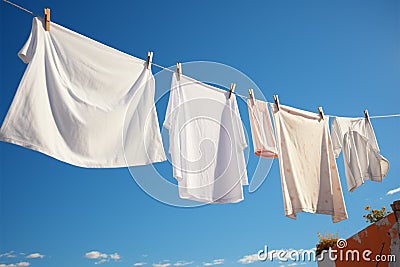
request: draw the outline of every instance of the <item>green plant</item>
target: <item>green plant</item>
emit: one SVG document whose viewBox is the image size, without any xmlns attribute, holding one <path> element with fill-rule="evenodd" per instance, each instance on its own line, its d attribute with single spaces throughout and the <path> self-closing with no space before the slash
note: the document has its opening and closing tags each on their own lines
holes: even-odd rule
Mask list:
<svg viewBox="0 0 400 267">
<path fill-rule="evenodd" d="M 391 213 L 391 212 L 386 210 L 386 207 L 383 206 L 380 210 L 372 209 L 372 211 L 370 206 L 366 206 L 365 209 L 365 210 L 370 212 L 369 213 L 363 216 L 366 220 L 366 222 L 373 223 L 377 222 L 382 219 L 386 217 L 387 215 Z"/>
<path fill-rule="evenodd" d="M 319 255 L 323 252 L 321 251 L 327 250 L 332 247 L 335 246 L 338 240 L 338 234 L 327 234 L 321 235 L 319 232 L 318 234 L 319 242 L 316 247 L 316 255 Z"/>
</svg>

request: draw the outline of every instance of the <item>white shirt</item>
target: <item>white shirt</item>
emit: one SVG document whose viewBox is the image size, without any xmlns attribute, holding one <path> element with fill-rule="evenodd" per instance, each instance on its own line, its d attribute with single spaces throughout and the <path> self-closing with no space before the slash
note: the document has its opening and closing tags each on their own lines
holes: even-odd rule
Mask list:
<svg viewBox="0 0 400 267">
<path fill-rule="evenodd" d="M 324 120 L 317 114 L 282 105 L 277 109 L 275 104 L 271 104 L 277 138 L 280 170 L 285 212 L 286 216 L 295 219 L 298 212 L 306 212 L 324 214 L 328 214 L 332 216 L 332 222 L 338 222 L 347 219 L 347 214 L 340 181 L 333 150 L 328 123 L 329 118 L 326 115 Z"/>
<path fill-rule="evenodd" d="M 113 49 L 52 22 L 49 33 L 44 30 L 41 19 L 34 17 L 30 37 L 19 53 L 20 58 L 28 65 L 7 115 L 0 130 L 0 140 L 12 143 L 38 151 L 75 166 L 100 168 L 122 167 L 147 164 L 166 160 L 161 138 L 154 102 L 154 78 L 144 61 Z"/>
<path fill-rule="evenodd" d="M 369 120 L 362 118 L 343 118 L 337 117 L 332 120 L 332 139 L 335 155 L 337 158 L 343 149 L 343 156 L 348 190 L 351 192 L 361 185 L 367 180 L 382 182 L 383 178 L 386 176 L 389 168 L 389 162 L 381 155 L 372 125 Z"/>
<path fill-rule="evenodd" d="M 177 77 L 173 74 L 170 96 L 164 126 L 169 130 L 170 138 L 170 146 L 169 151 L 172 157 L 174 176 L 178 181 L 180 198 L 210 203 L 233 203 L 243 200 L 243 186 L 248 184 L 244 155 L 243 151 L 247 145 L 235 97 L 228 99 L 228 92 L 212 87 L 184 76 L 178 81 Z"/>
<path fill-rule="evenodd" d="M 254 99 L 254 106 L 253 102 L 250 98 L 247 102 L 249 113 L 249 117 L 252 135 L 254 150 L 255 155 L 262 157 L 269 158 L 276 158 L 278 157 L 275 139 L 271 120 L 269 111 L 268 106 L 266 102 Z"/>
</svg>

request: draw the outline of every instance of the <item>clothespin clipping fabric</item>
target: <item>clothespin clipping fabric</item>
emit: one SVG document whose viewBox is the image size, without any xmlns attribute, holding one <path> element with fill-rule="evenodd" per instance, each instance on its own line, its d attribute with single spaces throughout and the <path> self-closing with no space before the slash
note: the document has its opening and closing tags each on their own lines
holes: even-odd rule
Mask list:
<svg viewBox="0 0 400 267">
<path fill-rule="evenodd" d="M 149 70 L 151 69 L 151 65 L 153 56 L 153 52 L 149 51 L 147 55 L 147 69 Z"/>
<path fill-rule="evenodd" d="M 44 21 L 45 31 L 50 31 L 50 10 L 49 8 L 45 8 L 44 11 Z"/>
<path fill-rule="evenodd" d="M 273 95 L 274 102 L 278 110 L 280 109 L 280 105 L 278 95 Z"/>
<path fill-rule="evenodd" d="M 176 71 L 178 75 L 178 80 L 182 79 L 181 78 L 182 72 L 182 68 L 181 63 L 177 62 L 179 63 L 176 63 Z"/>
<path fill-rule="evenodd" d="M 253 89 L 248 89 L 248 91 L 249 97 L 253 106 L 255 105 L 255 102 L 254 93 Z"/>
<path fill-rule="evenodd" d="M 229 94 L 229 98 L 230 100 L 234 92 L 236 85 L 235 83 L 231 83 L 230 88 Z"/>
<path fill-rule="evenodd" d="M 324 119 L 324 115 L 322 107 L 318 107 L 318 111 L 320 116 L 323 121 Z"/>
<path fill-rule="evenodd" d="M 369 119 L 369 115 L 368 110 L 364 110 L 364 115 L 366 120 L 369 121 L 370 117 Z"/>
</svg>

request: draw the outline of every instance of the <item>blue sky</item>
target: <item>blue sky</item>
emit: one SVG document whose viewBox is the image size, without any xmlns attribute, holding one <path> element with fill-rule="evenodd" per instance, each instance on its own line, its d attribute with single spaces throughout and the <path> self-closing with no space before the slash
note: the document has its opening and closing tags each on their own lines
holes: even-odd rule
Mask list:
<svg viewBox="0 0 400 267">
<path fill-rule="evenodd" d="M 388 175 L 382 183 L 368 182 L 351 194 L 344 190 L 349 220 L 332 224 L 330 216 L 307 214 L 299 214 L 297 221 L 284 217 L 278 162 L 274 162 L 266 180 L 257 192 L 248 193 L 246 187 L 245 202 L 229 205 L 211 205 L 195 208 L 179 208 L 160 203 L 141 190 L 131 177 L 128 169 L 87 169 L 75 167 L 30 150 L 6 143 L 0 143 L 0 267 L 68 267 L 72 266 L 89 267 L 99 263 L 109 267 L 130 266 L 140 262 L 155 267 L 182 266 L 242 266 L 239 260 L 260 250 L 266 245 L 271 249 L 311 249 L 318 241 L 317 232 L 338 233 L 340 237 L 347 238 L 367 225 L 362 217 L 366 205 L 378 208 L 389 205 L 400 197 L 400 193 L 386 194 L 400 187 L 400 151 L 399 147 L 400 117 L 372 120 L 381 151 L 391 164 Z M 343 116 L 361 116 L 367 107 L 371 116 L 400 113 L 400 2 L 395 0 L 373 1 L 368 0 L 244 1 L 65 1 L 39 1 L 18 0 L 19 4 L 41 15 L 44 7 L 51 7 L 53 21 L 108 45 L 138 57 L 145 58 L 148 50 L 154 51 L 154 61 L 165 66 L 171 66 L 178 62 L 205 60 L 226 64 L 243 72 L 255 82 L 270 102 L 273 94 L 279 94 L 281 103 L 307 110 L 315 111 L 321 105 L 327 114 Z M 26 65 L 16 56 L 29 34 L 32 19 L 30 15 L 2 2 L 0 6 L 1 31 L 0 38 L 0 119 L 4 119 Z M 241 116 L 246 129 L 250 133 L 246 105 L 239 101 Z M 286 266 L 290 264 L 275 261 L 265 263 L 255 262 L 248 266 Z M 156 106 L 162 124 L 167 101 L 160 101 Z M 342 157 L 338 161 L 342 185 L 346 189 Z M 249 172 L 254 170 L 257 159 L 251 154 L 248 168 Z M 172 177 L 170 165 L 157 166 Z M 236 88 L 237 92 L 247 95 L 247 88 Z M 302 266 L 316 266 L 314 262 Z"/>
</svg>

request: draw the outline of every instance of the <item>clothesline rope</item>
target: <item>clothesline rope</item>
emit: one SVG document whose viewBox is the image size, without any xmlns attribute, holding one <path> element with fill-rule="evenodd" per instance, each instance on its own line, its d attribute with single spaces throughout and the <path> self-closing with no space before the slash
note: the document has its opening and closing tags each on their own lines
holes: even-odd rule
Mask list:
<svg viewBox="0 0 400 267">
<path fill-rule="evenodd" d="M 19 9 L 28 13 L 34 16 L 38 16 L 38 15 L 31 11 L 12 2 L 7 0 L 2 0 L 5 2 L 15 7 L 19 8 Z"/>
<path fill-rule="evenodd" d="M 5 2 L 17 8 L 30 14 L 34 16 L 41 17 L 33 12 L 10 1 L 8 0 L 3 0 L 3 2 Z M 385 115 L 373 116 L 368 117 L 372 119 L 387 118 L 396 117 L 400 117 L 400 114 L 392 114 L 388 115 Z M 155 63 L 153 62 L 151 62 L 151 64 L 157 67 L 170 72 L 173 73 L 177 72 L 171 69 Z M 235 92 L 232 93 L 246 100 L 250 98 L 247 96 L 242 95 Z M 335 117 L 337 116 L 334 116 L 329 115 L 327 116 Z"/>
<path fill-rule="evenodd" d="M 393 115 L 388 115 L 374 116 L 369 117 L 373 119 L 381 118 L 385 118 L 396 117 L 400 117 L 400 114 L 391 114 Z"/>
</svg>

